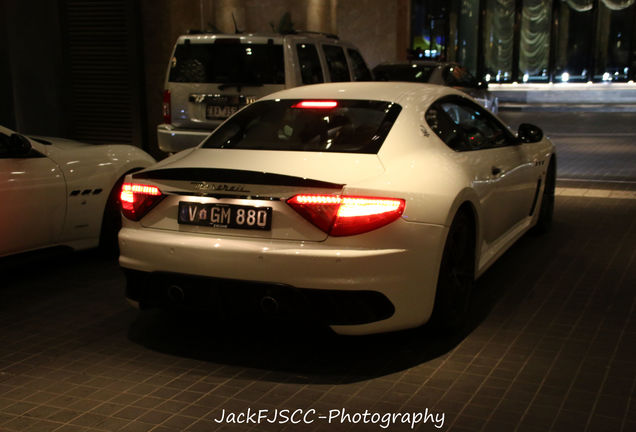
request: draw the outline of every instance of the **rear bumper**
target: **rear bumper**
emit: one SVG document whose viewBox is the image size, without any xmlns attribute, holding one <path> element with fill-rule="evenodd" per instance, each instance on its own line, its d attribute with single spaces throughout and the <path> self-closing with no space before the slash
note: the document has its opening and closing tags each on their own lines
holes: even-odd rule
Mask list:
<svg viewBox="0 0 636 432">
<path fill-rule="evenodd" d="M 397 330 L 419 326 L 427 321 L 432 311 L 439 265 L 447 228 L 436 225 L 401 222 L 401 228 L 391 241 L 404 247 L 382 249 L 361 247 L 353 248 L 342 238 L 329 238 L 323 242 L 310 242 L 211 236 L 199 234 L 125 226 L 119 233 L 121 267 L 141 273 L 143 281 L 132 281 L 129 299 L 139 302 L 141 306 L 166 299 L 166 291 L 174 282 L 193 286 L 192 293 L 205 296 L 206 301 L 224 303 L 258 301 L 272 293 L 292 298 L 291 308 L 304 313 L 303 304 L 317 305 L 318 321 L 326 322 L 337 332 L 343 334 L 366 334 Z M 360 311 L 343 316 L 335 309 L 340 305 L 361 302 Z M 135 285 L 145 287 L 135 295 Z M 233 298 L 238 290 L 244 298 Z M 394 308 L 390 315 L 385 311 Z M 373 305 L 369 313 L 368 303 Z"/>
<path fill-rule="evenodd" d="M 156 307 L 162 308 L 179 307 L 212 310 L 218 315 L 229 317 L 249 317 L 261 315 L 293 320 L 319 322 L 329 325 L 344 325 L 363 324 L 390 318 L 394 312 L 393 304 L 382 294 L 372 291 L 343 291 L 308 289 L 300 289 L 285 285 L 196 276 L 159 272 L 148 273 L 131 270 L 126 270 L 127 283 L 126 290 L 126 297 L 137 304 L 141 309 Z"/>
<path fill-rule="evenodd" d="M 211 132 L 207 130 L 199 130 L 175 128 L 168 124 L 161 124 L 157 126 L 158 147 L 161 150 L 168 153 L 175 153 L 188 148 L 194 147 L 201 143 Z"/>
</svg>

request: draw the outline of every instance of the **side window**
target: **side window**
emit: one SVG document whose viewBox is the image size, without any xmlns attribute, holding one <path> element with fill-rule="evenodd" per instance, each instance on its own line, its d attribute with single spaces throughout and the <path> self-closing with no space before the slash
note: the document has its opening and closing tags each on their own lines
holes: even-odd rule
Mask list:
<svg viewBox="0 0 636 432">
<path fill-rule="evenodd" d="M 447 101 L 443 100 L 433 105 L 426 114 L 426 119 L 433 130 L 446 144 L 453 149 L 459 151 L 485 149 L 502 147 L 510 144 L 512 140 L 505 127 L 479 107 L 463 100 L 453 100 Z"/>
<path fill-rule="evenodd" d="M 314 44 L 297 44 L 297 53 L 301 70 L 301 75 L 303 84 L 311 84 L 324 82 L 323 74 L 317 50 Z"/>
<path fill-rule="evenodd" d="M 509 136 L 506 131 L 504 126 L 500 124 L 481 109 L 475 105 L 462 101 L 453 101 L 451 102 L 442 102 L 441 107 L 458 127 L 464 138 L 467 149 L 481 149 L 499 147 L 505 146 L 509 144 Z"/>
<path fill-rule="evenodd" d="M 348 49 L 348 54 L 351 61 L 353 76 L 353 81 L 372 81 L 373 79 L 370 71 L 366 65 L 364 60 L 361 55 L 357 50 L 352 49 Z"/>
<path fill-rule="evenodd" d="M 330 74 L 331 82 L 336 82 L 351 81 L 344 51 L 341 47 L 330 45 L 323 45 L 325 56 Z"/>
<path fill-rule="evenodd" d="M 439 105 L 435 104 L 429 108 L 425 115 L 426 121 L 435 134 L 436 134 L 451 148 L 458 151 L 465 150 L 464 139 L 457 126 L 448 116 L 442 108 Z"/>
</svg>

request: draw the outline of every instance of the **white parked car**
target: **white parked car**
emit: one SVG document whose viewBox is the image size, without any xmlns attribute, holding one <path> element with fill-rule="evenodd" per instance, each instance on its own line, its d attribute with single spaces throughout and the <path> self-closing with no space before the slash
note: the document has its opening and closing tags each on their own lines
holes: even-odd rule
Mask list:
<svg viewBox="0 0 636 432">
<path fill-rule="evenodd" d="M 135 147 L 128 145 L 90 145 L 59 138 L 29 138 L 0 126 L 0 197 L 3 203 L 0 209 L 0 257 L 55 246 L 68 246 L 75 249 L 84 249 L 97 246 L 101 240 L 104 247 L 116 246 L 116 236 L 120 223 L 118 196 L 122 178 L 126 174 L 152 165 L 155 161 L 150 155 Z"/>
<path fill-rule="evenodd" d="M 378 83 L 334 83 L 295 88 L 272 94 L 244 108 L 225 122 L 198 147 L 181 152 L 148 169 L 127 176 L 122 191 L 124 221 L 120 235 L 120 263 L 128 275 L 127 295 L 134 305 L 167 307 L 174 303 L 201 307 L 216 305 L 227 311 L 243 312 L 260 306 L 267 313 L 320 320 L 340 334 L 365 334 L 417 327 L 432 317 L 445 327 L 458 327 L 467 308 L 472 283 L 528 229 L 548 230 L 552 216 L 555 180 L 555 148 L 536 126 L 522 124 L 516 136 L 498 119 L 464 93 L 447 87 L 426 84 Z"/>
</svg>

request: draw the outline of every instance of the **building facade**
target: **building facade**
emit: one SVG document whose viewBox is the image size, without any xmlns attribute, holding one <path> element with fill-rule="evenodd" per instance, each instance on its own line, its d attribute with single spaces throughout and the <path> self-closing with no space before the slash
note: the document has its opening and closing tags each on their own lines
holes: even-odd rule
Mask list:
<svg viewBox="0 0 636 432">
<path fill-rule="evenodd" d="M 527 82 L 531 83 L 566 82 L 625 82 L 636 78 L 636 0 L 453 0 L 446 2 L 431 0 L 413 0 L 411 18 L 412 47 L 420 58 L 449 60 L 463 63 L 474 75 L 492 82 Z"/>
</svg>

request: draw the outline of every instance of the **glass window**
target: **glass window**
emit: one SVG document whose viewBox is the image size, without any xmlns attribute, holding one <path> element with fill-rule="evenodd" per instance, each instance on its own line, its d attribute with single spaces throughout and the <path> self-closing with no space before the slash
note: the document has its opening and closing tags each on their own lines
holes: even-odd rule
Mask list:
<svg viewBox="0 0 636 432">
<path fill-rule="evenodd" d="M 328 101 L 337 105 L 329 108 L 301 107 L 300 100 L 268 100 L 253 103 L 232 117 L 213 132 L 203 144 L 203 148 L 220 148 L 258 150 L 270 150 L 349 153 L 377 153 L 401 110 L 399 105 L 381 101 L 348 100 Z"/>
<path fill-rule="evenodd" d="M 597 27 L 597 43 L 596 64 L 594 75 L 594 81 L 628 81 L 630 74 L 629 56 L 630 52 L 630 39 L 636 6 L 633 0 L 602 0 L 599 4 Z"/>
<path fill-rule="evenodd" d="M 450 120 L 449 116 L 445 114 L 441 107 L 437 105 L 432 105 L 425 114 L 425 119 L 435 134 L 436 134 L 452 149 L 458 151 L 466 150 L 464 140 L 456 124 Z"/>
<path fill-rule="evenodd" d="M 439 60 L 445 61 L 446 57 L 447 39 L 449 26 L 448 19 L 448 11 L 449 5 L 444 2 L 436 0 L 413 0 L 412 5 L 412 43 L 413 55 L 416 59 Z"/>
<path fill-rule="evenodd" d="M 239 39 L 220 39 L 215 43 L 189 43 L 177 45 L 174 56 L 172 59 L 169 77 L 169 82 L 222 83 L 265 84 L 285 84 L 283 52 L 282 45 L 270 44 L 242 44 Z"/>
<path fill-rule="evenodd" d="M 348 54 L 351 61 L 354 81 L 372 81 L 372 75 L 360 53 L 356 50 L 352 49 L 348 49 Z"/>
<path fill-rule="evenodd" d="M 433 130 L 448 146 L 457 151 L 476 150 L 502 147 L 510 144 L 514 141 L 512 136 L 505 127 L 481 108 L 467 100 L 454 99 L 450 100 L 442 100 L 434 105 L 435 110 L 429 110 L 426 115 L 426 119 Z"/>
<path fill-rule="evenodd" d="M 477 74 L 477 58 L 478 40 L 479 18 L 479 0 L 460 0 L 459 11 L 457 26 L 457 61 L 467 68 L 469 71 L 475 75 Z"/>
<path fill-rule="evenodd" d="M 325 56 L 330 74 L 331 82 L 351 81 L 344 51 L 341 47 L 330 45 L 323 45 Z"/>
<path fill-rule="evenodd" d="M 486 81 L 507 82 L 512 80 L 513 49 L 514 41 L 515 0 L 486 0 L 486 16 L 484 30 L 484 53 L 485 75 Z"/>
<path fill-rule="evenodd" d="M 301 72 L 302 82 L 305 84 L 311 84 L 324 82 L 323 74 L 317 50 L 314 44 L 297 44 L 297 51 Z"/>
<path fill-rule="evenodd" d="M 590 57 L 594 50 L 593 39 L 594 17 L 593 8 L 594 0 L 560 0 L 558 7 L 558 29 L 556 46 L 552 48 L 556 50 L 555 75 L 555 81 L 559 82 L 578 81 L 587 81 L 591 79 L 590 62 Z"/>
<path fill-rule="evenodd" d="M 519 63 L 519 75 L 516 79 L 521 82 L 547 82 L 549 79 L 549 70 L 550 38 L 552 21 L 551 18 L 552 0 L 523 0 L 523 4 L 521 21 Z"/>
</svg>

